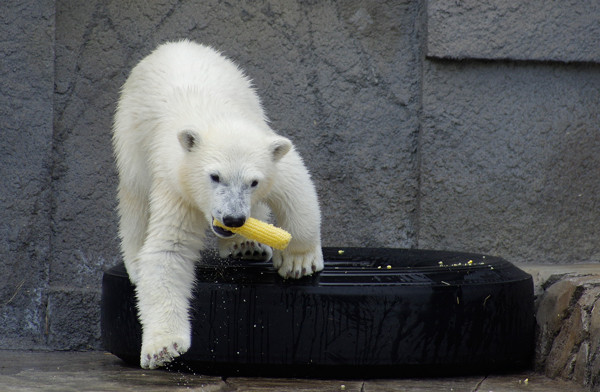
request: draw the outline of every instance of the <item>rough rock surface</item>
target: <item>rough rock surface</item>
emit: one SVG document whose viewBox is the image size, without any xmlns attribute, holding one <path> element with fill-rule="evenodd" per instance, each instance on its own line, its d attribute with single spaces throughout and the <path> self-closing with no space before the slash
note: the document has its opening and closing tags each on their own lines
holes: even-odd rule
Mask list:
<svg viewBox="0 0 600 392">
<path fill-rule="evenodd" d="M 593 390 L 600 388 L 600 265 L 580 265 L 570 270 L 560 266 L 557 271 L 550 267 L 525 267 L 534 277 L 538 291 L 536 316 L 537 332 L 535 368 L 549 377 L 571 380 L 589 387 Z"/>
</svg>

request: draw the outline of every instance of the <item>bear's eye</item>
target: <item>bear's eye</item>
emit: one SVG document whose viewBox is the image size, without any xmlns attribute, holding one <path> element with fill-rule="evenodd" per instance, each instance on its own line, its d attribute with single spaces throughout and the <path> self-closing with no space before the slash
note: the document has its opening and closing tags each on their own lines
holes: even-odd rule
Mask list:
<svg viewBox="0 0 600 392">
<path fill-rule="evenodd" d="M 258 180 L 253 180 L 251 183 L 251 187 L 253 188 L 257 186 L 258 186 Z"/>
<path fill-rule="evenodd" d="M 211 180 L 215 183 L 219 183 L 220 181 L 220 177 L 216 174 L 211 174 L 210 176 Z"/>
</svg>

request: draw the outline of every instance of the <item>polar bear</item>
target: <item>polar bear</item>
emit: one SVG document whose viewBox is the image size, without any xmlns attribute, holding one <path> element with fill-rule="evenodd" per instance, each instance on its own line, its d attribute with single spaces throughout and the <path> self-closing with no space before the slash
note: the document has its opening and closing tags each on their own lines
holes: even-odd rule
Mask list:
<svg viewBox="0 0 600 392">
<path fill-rule="evenodd" d="M 188 350 L 191 344 L 191 328 L 188 311 L 194 277 L 194 263 L 198 260 L 208 228 L 219 238 L 219 254 L 271 259 L 275 267 L 283 278 L 299 278 L 323 269 L 320 232 L 320 211 L 315 187 L 303 162 L 290 140 L 275 133 L 270 127 L 251 82 L 235 64 L 210 47 L 184 40 L 161 45 L 135 66 L 123 86 L 114 119 L 113 144 L 119 177 L 118 194 L 119 231 L 122 254 L 130 280 L 135 285 L 142 332 L 141 364 L 143 368 L 158 368 Z M 284 251 L 272 251 L 269 247 L 246 240 L 212 224 L 214 218 L 231 227 L 240 227 L 249 216 L 265 220 L 271 212 L 277 224 L 292 234 L 292 240 Z"/>
</svg>

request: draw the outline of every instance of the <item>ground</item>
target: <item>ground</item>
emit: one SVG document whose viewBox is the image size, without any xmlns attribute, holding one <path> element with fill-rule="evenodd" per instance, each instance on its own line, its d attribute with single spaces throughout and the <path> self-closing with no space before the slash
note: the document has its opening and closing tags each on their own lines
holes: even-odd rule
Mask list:
<svg viewBox="0 0 600 392">
<path fill-rule="evenodd" d="M 556 391 L 585 392 L 583 388 L 573 383 L 559 380 L 553 380 L 533 372 L 526 372 L 518 374 L 477 376 L 454 378 L 363 380 L 272 379 L 260 378 L 214 377 L 188 373 L 172 372 L 164 370 L 145 370 L 127 365 L 111 354 L 102 352 L 50 352 L 0 351 L 0 389 L 7 392 L 44 391 L 76 392 L 93 391 L 118 391 L 122 392 L 143 390 L 148 392 L 161 391 L 205 391 L 276 391 L 280 392 L 293 391 L 302 391 L 407 392 L 486 392 L 490 391 L 501 392 L 527 391 L 534 392 L 552 392 Z"/>
</svg>

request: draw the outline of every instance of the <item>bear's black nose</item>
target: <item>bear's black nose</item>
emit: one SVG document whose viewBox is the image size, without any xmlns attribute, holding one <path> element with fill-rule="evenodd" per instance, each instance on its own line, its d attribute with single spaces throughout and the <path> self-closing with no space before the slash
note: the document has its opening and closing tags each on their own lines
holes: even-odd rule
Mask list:
<svg viewBox="0 0 600 392">
<path fill-rule="evenodd" d="M 243 226 L 246 220 L 246 216 L 224 216 L 223 218 L 223 222 L 222 222 L 225 226 L 235 228 Z"/>
</svg>

